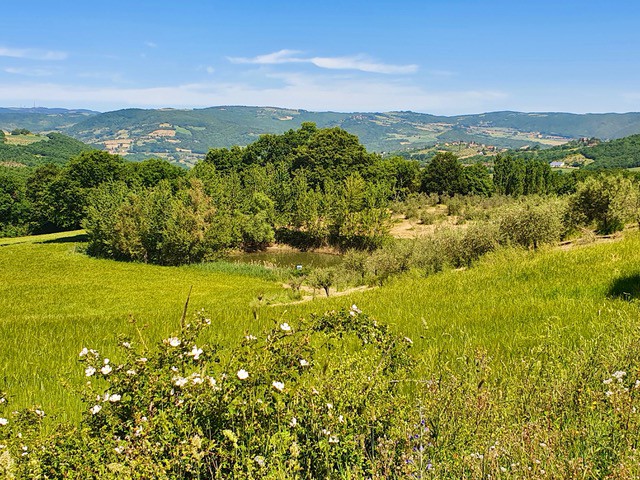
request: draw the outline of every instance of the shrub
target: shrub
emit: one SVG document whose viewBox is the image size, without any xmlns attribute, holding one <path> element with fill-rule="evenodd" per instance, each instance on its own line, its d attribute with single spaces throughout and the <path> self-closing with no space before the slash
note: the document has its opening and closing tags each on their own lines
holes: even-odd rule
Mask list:
<svg viewBox="0 0 640 480">
<path fill-rule="evenodd" d="M 502 242 L 534 249 L 544 244 L 555 243 L 560 240 L 564 230 L 562 220 L 564 211 L 562 202 L 546 201 L 538 203 L 534 200 L 530 200 L 525 203 L 519 204 L 509 208 L 503 213 L 499 223 L 499 229 Z"/>
<path fill-rule="evenodd" d="M 258 338 L 249 334 L 232 352 L 200 344 L 197 334 L 210 323 L 202 311 L 176 335 L 164 340 L 156 353 L 138 350 L 130 339 L 123 342 L 125 362 L 116 364 L 93 350 L 83 349 L 80 358 L 89 381 L 84 392 L 85 412 L 79 429 L 63 425 L 51 434 L 43 434 L 41 409 L 31 409 L 13 415 L 0 429 L 0 442 L 9 446 L 0 452 L 0 468 L 17 477 L 60 478 L 374 478 L 405 476 L 410 465 L 405 459 L 412 449 L 405 431 L 409 417 L 406 399 L 398 387 L 406 379 L 413 363 L 407 351 L 412 341 L 391 334 L 387 327 L 368 318 L 356 308 L 314 316 L 295 325 L 283 323 Z"/>
</svg>

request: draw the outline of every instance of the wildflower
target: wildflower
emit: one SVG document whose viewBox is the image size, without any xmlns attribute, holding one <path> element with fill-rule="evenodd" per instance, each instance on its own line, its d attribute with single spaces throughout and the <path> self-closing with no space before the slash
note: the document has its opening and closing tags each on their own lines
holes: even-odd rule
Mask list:
<svg viewBox="0 0 640 480">
<path fill-rule="evenodd" d="M 140 363 L 147 363 L 148 359 L 146 357 L 142 357 L 137 360 Z"/>
<path fill-rule="evenodd" d="M 115 447 L 114 450 L 116 453 L 121 454 L 124 452 L 124 448 L 121 446 L 117 446 L 119 447 Z"/>
<path fill-rule="evenodd" d="M 326 405 L 328 410 L 329 410 L 333 409 L 333 404 L 331 403 L 327 403 Z"/>
<path fill-rule="evenodd" d="M 208 376 L 206 377 L 208 381 L 210 386 L 215 389 L 216 387 L 217 389 L 217 383 L 215 378 Z"/>
<path fill-rule="evenodd" d="M 273 381 L 272 384 L 273 387 L 277 390 L 281 392 L 284 390 L 284 383 L 282 382 L 277 381 Z"/>
<path fill-rule="evenodd" d="M 540 447 L 545 448 L 547 446 L 545 442 L 540 442 Z"/>
<path fill-rule="evenodd" d="M 262 468 L 264 468 L 265 464 L 265 458 L 261 456 L 258 455 L 254 457 L 254 461 Z"/>
<path fill-rule="evenodd" d="M 363 312 L 355 305 L 357 304 L 353 304 L 351 307 L 350 311 L 356 313 L 354 314 L 359 314 Z"/>
<path fill-rule="evenodd" d="M 603 384 L 607 385 L 612 383 L 613 379 L 612 378 L 608 378 L 604 380 L 603 379 Z"/>
<path fill-rule="evenodd" d="M 5 418 L 0 418 L 0 426 L 3 426 L 8 424 L 8 420 Z"/>
<path fill-rule="evenodd" d="M 122 346 L 128 349 L 130 349 L 131 348 L 131 344 L 128 342 L 124 342 L 123 341 Z"/>
<path fill-rule="evenodd" d="M 179 376 L 174 376 L 172 379 L 174 383 L 174 385 L 178 387 L 182 387 L 188 383 L 188 381 L 186 378 Z"/>
<path fill-rule="evenodd" d="M 194 374 L 191 376 L 191 380 L 194 385 L 198 385 L 203 383 L 204 381 L 204 379 L 198 374 Z"/>
<path fill-rule="evenodd" d="M 203 324 L 210 325 L 211 323 L 211 319 L 209 318 L 205 318 L 203 322 L 205 323 Z"/>
<path fill-rule="evenodd" d="M 188 356 L 191 356 L 195 359 L 193 360 L 198 360 L 200 356 L 203 352 L 203 350 L 194 345 L 191 351 L 192 352 L 187 353 Z"/>
<path fill-rule="evenodd" d="M 312 387 L 311 393 L 314 395 L 319 395 L 319 391 L 314 387 Z"/>
<path fill-rule="evenodd" d="M 289 426 L 293 428 L 297 425 L 297 421 L 296 417 L 293 417 L 290 422 L 289 425 Z"/>
<path fill-rule="evenodd" d="M 7 401 L 6 398 L 2 397 L 0 397 L 0 404 L 2 404 L 6 402 Z"/>
<path fill-rule="evenodd" d="M 607 390 L 605 393 L 606 396 L 609 397 L 613 395 L 613 392 L 611 390 Z"/>
<path fill-rule="evenodd" d="M 339 423 L 344 423 L 344 419 L 343 415 L 339 415 L 338 419 Z"/>
<path fill-rule="evenodd" d="M 178 369 L 176 366 L 172 366 L 171 365 L 170 370 L 175 373 L 176 371 L 177 373 Z"/>
<path fill-rule="evenodd" d="M 299 362 L 301 367 L 305 367 L 309 366 L 309 362 L 308 361 L 304 359 L 300 359 Z"/>
<path fill-rule="evenodd" d="M 105 365 L 110 363 L 110 361 L 107 357 L 106 359 L 105 357 L 104 362 Z"/>
<path fill-rule="evenodd" d="M 626 376 L 626 372 L 624 371 L 617 371 L 612 374 L 613 379 L 614 378 L 617 379 L 618 382 L 622 382 L 623 377 Z"/>
<path fill-rule="evenodd" d="M 291 331 L 291 326 L 287 323 L 285 322 L 280 325 L 280 329 L 283 331 L 287 332 Z"/>
<path fill-rule="evenodd" d="M 137 374 L 136 370 L 130 369 L 126 371 L 126 374 L 129 376 L 135 376 Z"/>
<path fill-rule="evenodd" d="M 326 436 L 327 436 L 331 435 L 331 431 L 325 428 L 326 429 L 322 429 L 322 434 Z"/>
<path fill-rule="evenodd" d="M 253 341 L 257 340 L 257 337 L 253 335 L 249 335 L 245 336 L 245 338 L 247 341 Z"/>
<path fill-rule="evenodd" d="M 79 354 L 79 357 L 83 357 L 87 355 L 89 352 L 89 350 L 85 347 L 84 347 Z"/>
<path fill-rule="evenodd" d="M 101 411 L 102 407 L 103 406 L 98 405 L 95 405 L 90 409 L 90 413 L 93 415 L 95 415 Z"/>
<path fill-rule="evenodd" d="M 100 370 L 102 374 L 107 375 L 112 372 L 112 368 L 110 365 L 106 364 L 100 369 Z"/>
<path fill-rule="evenodd" d="M 175 337 L 171 337 L 164 341 L 172 347 L 177 347 L 181 345 L 181 341 L 179 338 Z"/>
<path fill-rule="evenodd" d="M 117 394 L 111 394 L 108 399 L 111 403 L 115 403 L 121 400 L 121 395 Z"/>
<path fill-rule="evenodd" d="M 89 377 L 94 375 L 96 371 L 96 370 L 94 367 L 90 366 L 85 369 L 85 376 Z"/>
<path fill-rule="evenodd" d="M 338 437 L 336 436 L 330 436 L 328 440 L 329 444 L 330 443 L 336 444 L 339 443 Z"/>
<path fill-rule="evenodd" d="M 245 370 L 244 369 L 240 369 L 237 373 L 237 377 L 241 380 L 244 380 L 248 378 L 249 377 L 249 373 Z"/>
<path fill-rule="evenodd" d="M 45 416 L 45 412 L 43 410 L 37 409 L 34 412 L 37 416 L 41 417 L 41 418 Z"/>
</svg>

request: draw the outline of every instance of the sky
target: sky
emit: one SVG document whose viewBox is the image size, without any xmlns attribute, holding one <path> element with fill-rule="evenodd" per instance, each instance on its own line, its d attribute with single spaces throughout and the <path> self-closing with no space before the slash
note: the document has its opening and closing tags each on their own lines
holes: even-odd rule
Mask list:
<svg viewBox="0 0 640 480">
<path fill-rule="evenodd" d="M 49 1 L 5 2 L 0 17 L 0 106 L 81 108 L 104 111 L 126 108 L 199 108 L 221 105 L 273 106 L 317 111 L 362 112 L 405 110 L 443 115 L 509 110 L 536 112 L 557 111 L 587 113 L 640 111 L 640 1 L 566 0 L 511 1 L 451 0 L 350 0 L 294 1 L 266 0 L 101 1 Z"/>
</svg>

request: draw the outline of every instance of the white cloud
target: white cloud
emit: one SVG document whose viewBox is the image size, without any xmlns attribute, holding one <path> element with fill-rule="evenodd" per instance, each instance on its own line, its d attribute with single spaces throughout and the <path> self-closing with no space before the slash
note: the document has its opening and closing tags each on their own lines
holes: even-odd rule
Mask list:
<svg viewBox="0 0 640 480">
<path fill-rule="evenodd" d="M 68 58 L 68 53 L 60 51 L 53 51 L 34 49 L 28 49 L 12 48 L 0 46 L 0 57 L 6 57 L 27 59 L 34 60 L 56 61 Z"/>
<path fill-rule="evenodd" d="M 48 76 L 53 75 L 54 71 L 50 69 L 30 68 L 11 67 L 3 68 L 3 71 L 10 74 L 19 75 L 39 77 L 44 76 Z"/>
<path fill-rule="evenodd" d="M 146 41 L 145 44 L 147 47 L 152 48 L 156 48 L 157 46 L 157 44 L 153 42 L 149 41 Z"/>
<path fill-rule="evenodd" d="M 313 57 L 307 58 L 299 56 L 302 52 L 295 50 L 290 50 L 284 49 L 279 51 L 250 58 L 240 57 L 228 57 L 229 61 L 238 64 L 247 64 L 270 65 L 293 63 L 305 63 L 312 64 L 320 68 L 335 70 L 355 70 L 372 73 L 393 74 L 405 74 L 414 73 L 418 70 L 418 66 L 414 64 L 404 65 L 395 65 L 378 62 L 365 55 L 330 57 Z"/>
<path fill-rule="evenodd" d="M 37 101 L 44 106 L 65 106 L 82 107 L 103 110 L 131 107 L 153 107 L 198 108 L 219 105 L 265 105 L 321 111 L 375 111 L 408 110 L 446 114 L 493 110 L 503 108 L 508 95 L 499 91 L 427 91 L 419 87 L 395 82 L 367 81 L 344 77 L 319 78 L 300 74 L 273 77 L 281 82 L 279 86 L 265 88 L 256 85 L 218 82 L 196 83 L 171 86 L 140 88 L 94 87 L 46 83 L 27 85 L 0 84 L 0 104 L 13 104 Z"/>
</svg>

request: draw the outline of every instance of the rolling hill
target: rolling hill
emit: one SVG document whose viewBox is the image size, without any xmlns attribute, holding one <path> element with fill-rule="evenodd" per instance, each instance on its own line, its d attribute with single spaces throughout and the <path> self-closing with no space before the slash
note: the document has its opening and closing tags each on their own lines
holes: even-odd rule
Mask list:
<svg viewBox="0 0 640 480">
<path fill-rule="evenodd" d="M 192 164 L 205 155 L 209 148 L 249 144 L 265 133 L 279 133 L 299 127 L 302 122 L 315 122 L 320 128 L 338 126 L 358 136 L 369 151 L 383 152 L 410 150 L 445 142 L 464 141 L 504 148 L 520 148 L 527 145 L 544 147 L 560 145 L 574 139 L 589 137 L 612 139 L 640 133 L 640 113 L 602 114 L 496 112 L 472 115 L 440 116 L 412 112 L 360 113 L 319 112 L 270 107 L 220 106 L 202 109 L 127 109 L 101 113 L 85 110 L 43 109 L 0 109 L 0 129 L 9 131 L 15 128 L 26 128 L 35 132 L 61 132 L 91 145 L 136 159 L 158 156 L 183 164 Z"/>
</svg>

